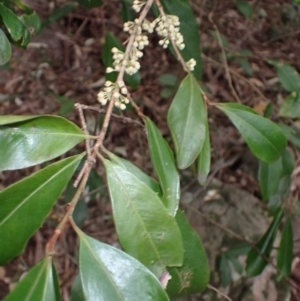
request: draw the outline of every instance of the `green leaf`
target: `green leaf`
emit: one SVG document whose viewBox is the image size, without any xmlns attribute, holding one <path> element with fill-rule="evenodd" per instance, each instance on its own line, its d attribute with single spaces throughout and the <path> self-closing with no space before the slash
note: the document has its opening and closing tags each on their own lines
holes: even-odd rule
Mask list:
<svg viewBox="0 0 300 301">
<path fill-rule="evenodd" d="M 113 247 L 100 242 L 86 235 L 77 229 L 80 240 L 80 248 L 79 259 L 80 273 L 84 294 L 87 300 L 100 301 L 106 300 L 121 301 L 139 301 L 144 300 L 169 301 L 168 297 L 158 280 L 148 269 L 139 262 L 125 253 Z"/>
<path fill-rule="evenodd" d="M 284 101 L 284 102 L 280 108 L 279 113 L 281 116 L 289 118 L 300 118 L 300 92 L 292 92 Z"/>
<path fill-rule="evenodd" d="M 60 19 L 64 17 L 75 9 L 77 5 L 76 3 L 68 3 L 66 4 L 60 8 L 54 10 L 42 24 L 42 28 L 44 28 L 48 26 L 49 24 L 57 22 Z"/>
<path fill-rule="evenodd" d="M 30 39 L 30 34 L 27 28 L 23 22 L 8 8 L 1 3 L 0 4 L 0 15 L 2 18 L 3 22 L 5 25 L 13 40 L 17 42 L 21 46 L 25 46 L 29 43 Z"/>
<path fill-rule="evenodd" d="M 286 137 L 295 147 L 300 148 L 300 133 L 295 127 L 286 125 L 284 124 L 278 123 L 278 125 Z"/>
<path fill-rule="evenodd" d="M 55 98 L 60 104 L 61 105 L 59 111 L 59 115 L 65 116 L 72 111 L 73 111 L 74 107 L 74 100 L 73 100 L 70 98 L 62 96 L 56 96 Z"/>
<path fill-rule="evenodd" d="M 277 69 L 277 73 L 280 81 L 285 90 L 292 92 L 300 92 L 300 76 L 296 70 L 292 67 L 286 64 L 279 63 L 275 61 L 268 60 L 268 62 L 272 65 Z"/>
<path fill-rule="evenodd" d="M 0 235 L 1 239 L 0 258 L 0 265 L 10 260 L 22 252 L 28 240 L 41 225 L 48 215 L 60 195 L 75 171 L 83 155 L 78 155 L 63 160 L 53 164 L 10 186 L 0 192 Z"/>
<path fill-rule="evenodd" d="M 201 89 L 197 82 L 192 74 L 188 74 L 184 80 L 182 81 L 170 107 L 168 114 L 168 123 L 174 143 L 177 157 L 177 164 L 178 168 L 183 169 L 189 167 L 195 160 L 199 154 L 203 146 L 205 138 L 206 132 L 207 117 L 206 108 L 202 96 Z"/>
<path fill-rule="evenodd" d="M 75 278 L 72 285 L 71 290 L 71 294 L 70 301 L 86 301 L 83 290 L 81 279 L 79 273 Z"/>
<path fill-rule="evenodd" d="M 88 8 L 92 8 L 101 6 L 102 4 L 102 0 L 76 0 L 79 4 Z"/>
<path fill-rule="evenodd" d="M 178 77 L 176 75 L 172 74 L 171 74 L 165 73 L 167 74 L 164 74 L 160 76 L 159 76 L 158 80 L 160 84 L 167 86 L 174 87 L 176 84 L 178 80 Z"/>
<path fill-rule="evenodd" d="M 226 287 L 231 283 L 232 279 L 232 274 L 231 270 L 230 261 L 225 255 L 221 255 L 218 259 L 218 270 L 220 277 L 221 286 L 224 287 Z"/>
<path fill-rule="evenodd" d="M 245 1 L 237 0 L 239 1 L 235 1 L 235 3 L 239 11 L 243 14 L 249 19 L 251 19 L 253 15 L 254 9 L 253 11 L 253 6 L 249 3 Z"/>
<path fill-rule="evenodd" d="M 44 115 L 26 120 L 27 117 L 24 117 L 24 121 L 20 122 L 23 119 L 15 116 L 8 117 L 4 117 L 4 122 L 9 122 L 8 125 L 0 127 L 0 139 L 1 143 L 0 148 L 0 171 L 19 169 L 39 164 L 57 157 L 63 154 L 85 139 L 86 137 L 85 133 L 78 128 L 75 124 L 61 117 Z M 15 119 L 19 121 L 16 123 L 12 123 L 10 122 Z M 0 124 L 2 119 L 0 116 Z"/>
<path fill-rule="evenodd" d="M 240 65 L 243 69 L 247 75 L 252 76 L 253 72 L 252 68 L 248 60 L 244 58 L 238 57 L 237 56 L 236 60 Z"/>
<path fill-rule="evenodd" d="M 0 65 L 5 65 L 3 64 L 7 63 L 11 56 L 11 46 L 9 41 L 6 36 L 4 32 L 0 29 Z"/>
<path fill-rule="evenodd" d="M 176 216 L 176 220 L 179 226 L 183 238 L 184 254 L 183 263 L 181 267 L 172 267 L 167 269 L 172 277 L 168 282 L 167 291 L 170 297 L 195 293 L 203 291 L 206 287 L 209 281 L 210 275 L 210 270 L 205 250 L 197 233 L 190 225 L 182 210 L 178 210 Z"/>
<path fill-rule="evenodd" d="M 10 115 L 0 115 L 0 126 L 2 125 L 6 125 L 23 121 L 35 118 L 39 116 L 28 116 Z"/>
<path fill-rule="evenodd" d="M 162 0 L 161 2 L 166 13 L 171 15 L 175 15 L 179 17 L 180 23 L 180 33 L 183 35 L 185 43 L 185 48 L 180 51 L 185 61 L 187 61 L 193 58 L 196 60 L 196 65 L 193 73 L 197 79 L 201 79 L 202 75 L 202 66 L 200 45 L 199 32 L 199 27 L 190 4 L 188 0 L 172 0 L 174 1 L 166 0 Z"/>
<path fill-rule="evenodd" d="M 258 171 L 259 184 L 263 199 L 265 201 L 269 200 L 276 192 L 282 175 L 282 158 L 280 157 L 274 162 L 269 164 L 264 162 L 260 160 L 259 163 L 259 173 Z"/>
<path fill-rule="evenodd" d="M 280 245 L 277 254 L 277 266 L 280 271 L 287 277 L 291 276 L 290 275 L 293 257 L 293 231 L 291 221 L 289 217 L 286 222 L 282 233 Z"/>
<path fill-rule="evenodd" d="M 31 35 L 35 35 L 39 33 L 41 29 L 42 26 L 40 18 L 38 14 L 35 11 L 30 14 L 20 16 L 20 19 L 25 25 L 29 31 Z"/>
<path fill-rule="evenodd" d="M 169 146 L 166 141 L 162 136 L 160 132 L 153 122 L 147 117 L 145 121 L 146 126 L 148 142 L 149 146 L 151 159 L 156 173 L 159 179 L 162 191 L 162 200 L 165 205 L 170 213 L 175 216 L 178 206 L 180 195 L 180 188 L 179 175 L 175 165 L 173 154 Z"/>
<path fill-rule="evenodd" d="M 115 47 L 122 51 L 124 51 L 125 47 L 124 47 L 119 39 L 111 33 L 107 33 L 105 39 L 105 43 L 103 47 L 102 55 L 102 59 L 105 66 L 106 67 L 112 67 L 113 61 L 113 55 L 111 51 L 112 48 Z M 125 74 L 125 81 L 134 89 L 136 89 L 139 85 L 141 80 L 141 76 L 139 72 L 134 73 L 136 74 L 131 75 Z M 113 73 L 107 73 L 105 74 L 106 80 L 111 80 L 109 81 L 115 82 L 115 81 L 117 77 L 117 73 L 115 72 L 111 72 Z"/>
<path fill-rule="evenodd" d="M 123 22 L 124 23 L 128 21 L 133 21 L 134 19 L 134 12 L 132 8 L 132 1 L 130 0 L 122 0 L 122 4 L 121 15 Z"/>
<path fill-rule="evenodd" d="M 223 47 L 227 48 L 231 47 L 230 46 L 228 39 L 223 34 L 219 33 L 221 42 Z M 219 43 L 218 34 L 217 32 L 212 30 L 211 32 L 210 30 L 210 35 L 211 35 L 213 39 Z"/>
<path fill-rule="evenodd" d="M 57 279 L 57 274 L 54 266 L 52 263 L 52 257 L 45 257 L 40 263 L 33 267 L 17 285 L 14 289 L 4 300 L 5 301 L 29 300 L 50 301 L 59 301 L 61 300 L 59 291 L 59 287 Z"/>
<path fill-rule="evenodd" d="M 217 108 L 224 112 L 231 121 L 240 132 L 243 137 L 244 138 L 253 154 L 261 160 L 266 162 L 271 163 L 278 159 L 286 146 L 286 139 L 280 128 L 276 124 L 265 118 L 260 116 L 253 110 L 246 106 L 233 103 L 224 103 L 216 105 Z"/>
<path fill-rule="evenodd" d="M 132 174 L 158 194 L 160 194 L 161 193 L 160 188 L 157 182 L 136 166 L 132 163 L 129 161 L 122 158 L 118 157 L 112 153 L 108 154 L 110 160 L 117 164 Z"/>
<path fill-rule="evenodd" d="M 275 238 L 277 229 L 283 215 L 281 210 L 274 218 L 266 233 L 264 235 L 256 245 L 257 248 L 264 257 L 269 258 Z M 249 253 L 247 257 L 246 266 L 246 272 L 249 277 L 253 277 L 259 275 L 264 269 L 267 264 L 267 262 L 256 250 L 252 248 Z"/>
<path fill-rule="evenodd" d="M 164 265 L 171 266 L 181 266 L 183 258 L 183 250 L 181 234 L 174 218 L 168 212 L 155 192 L 140 180 L 136 176 L 117 164 L 106 160 L 104 162 L 106 170 L 109 191 L 113 209 L 113 214 L 117 231 L 121 244 L 126 252 L 139 260 L 157 275 L 160 276 L 164 269 Z"/>
<path fill-rule="evenodd" d="M 206 124 L 206 129 L 205 138 L 204 142 L 203 147 L 198 157 L 197 164 L 197 176 L 198 182 L 202 185 L 204 185 L 207 179 L 210 170 L 211 156 L 211 150 L 210 141 L 209 130 L 208 121 Z"/>
</svg>

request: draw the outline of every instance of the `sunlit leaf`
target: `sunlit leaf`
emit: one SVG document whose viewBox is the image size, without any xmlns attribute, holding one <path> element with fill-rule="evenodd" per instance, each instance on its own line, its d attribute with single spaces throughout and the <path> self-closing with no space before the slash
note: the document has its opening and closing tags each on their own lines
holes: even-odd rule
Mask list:
<svg viewBox="0 0 300 301">
<path fill-rule="evenodd" d="M 0 235 L 1 239 L 0 258 L 0 265 L 10 260 L 22 252 L 28 240 L 33 234 L 42 224 L 50 212 L 53 206 L 75 171 L 83 155 L 79 155 L 65 159 L 53 164 L 10 186 L 0 192 Z"/>
<path fill-rule="evenodd" d="M 199 154 L 203 146 L 206 134 L 207 114 L 200 87 L 192 74 L 189 74 L 181 83 L 169 109 L 168 116 L 168 123 L 172 136 L 174 142 L 177 159 L 177 164 L 178 168 L 183 169 L 189 167 L 195 160 Z"/>
<path fill-rule="evenodd" d="M 81 280 L 84 293 L 86 300 L 101 301 L 105 300 L 122 301 L 142 301 L 140 300 L 150 301 L 154 300 L 159 301 L 169 301 L 168 297 L 158 280 L 144 265 L 125 253 L 113 247 L 100 242 L 86 235 L 79 230 L 77 230 L 80 240 L 79 264 Z"/>
<path fill-rule="evenodd" d="M 59 156 L 67 151 L 86 138 L 84 132 L 71 122 L 61 117 L 44 115 L 26 120 L 27 117 L 23 117 L 24 121 L 20 122 L 23 118 L 17 116 L 3 117 L 6 126 L 0 126 L 0 159 L 0 171 L 5 170 L 10 170 L 19 169 L 39 164 Z M 18 123 L 12 123 L 10 122 L 15 119 Z M 0 125 L 1 121 L 2 117 L 0 117 Z"/>
<path fill-rule="evenodd" d="M 33 267 L 17 285 L 14 289 L 3 301 L 31 300 L 46 301 L 59 301 L 62 299 L 60 298 L 59 285 L 57 279 L 57 274 L 54 266 L 52 263 L 52 257 L 45 257 L 40 263 Z"/>
<path fill-rule="evenodd" d="M 262 253 L 260 255 L 253 247 L 250 251 L 247 257 L 246 266 L 246 272 L 249 277 L 253 277 L 259 275 L 264 269 L 267 264 L 265 258 L 269 258 L 273 245 L 276 236 L 276 232 L 283 215 L 281 210 L 274 218 L 266 233 L 264 235 L 256 245 L 257 249 Z"/>
<path fill-rule="evenodd" d="M 167 291 L 170 297 L 195 293 L 203 291 L 206 287 L 208 283 L 210 275 L 210 270 L 205 250 L 197 233 L 190 225 L 182 210 L 178 210 L 176 216 L 176 220 L 179 226 L 183 238 L 184 254 L 183 263 L 181 267 L 177 267 L 167 268 L 172 278 L 168 281 Z"/>
<path fill-rule="evenodd" d="M 109 191 L 113 209 L 113 214 L 116 228 L 121 244 L 125 251 L 143 263 L 158 276 L 162 273 L 165 265 L 170 266 L 181 266 L 183 258 L 183 249 L 180 231 L 174 218 L 170 215 L 158 196 L 155 192 L 133 174 L 129 172 L 118 164 L 105 160 L 104 162 L 106 170 Z"/>
<path fill-rule="evenodd" d="M 178 206 L 179 199 L 180 195 L 180 190 L 179 175 L 175 165 L 173 154 L 167 142 L 162 136 L 160 132 L 154 123 L 148 118 L 145 121 L 150 152 L 151 159 L 156 173 L 158 177 L 161 186 L 162 192 L 162 198 L 163 202 L 171 214 L 175 216 Z"/>
<path fill-rule="evenodd" d="M 197 164 L 197 176 L 198 182 L 202 185 L 206 184 L 205 183 L 210 170 L 211 156 L 211 151 L 210 140 L 208 124 L 207 122 L 206 126 L 206 130 L 204 143 L 201 151 L 198 157 Z"/>
<path fill-rule="evenodd" d="M 185 43 L 185 48 L 181 52 L 186 62 L 192 58 L 194 58 L 197 63 L 193 72 L 196 78 L 201 79 L 202 75 L 202 65 L 200 45 L 199 32 L 199 27 L 189 1 L 187 0 L 172 0 L 174 1 L 166 0 L 162 0 L 161 2 L 163 6 L 166 13 L 171 15 L 175 15 L 179 17 L 180 23 L 180 33 L 183 35 Z"/>
<path fill-rule="evenodd" d="M 254 155 L 263 161 L 271 163 L 278 159 L 286 146 L 286 138 L 278 126 L 269 120 L 259 115 L 253 110 L 246 106 L 233 103 L 224 103 L 216 105 L 216 107 L 225 113 L 239 131 L 247 143 L 250 149 Z"/>
<path fill-rule="evenodd" d="M 286 222 L 282 233 L 280 245 L 277 254 L 277 266 L 280 270 L 286 277 L 290 276 L 291 269 L 293 257 L 293 231 L 291 221 L 289 217 Z"/>
<path fill-rule="evenodd" d="M 122 158 L 118 157 L 112 153 L 108 153 L 109 157 L 112 161 L 116 163 L 131 173 L 157 193 L 160 194 L 160 188 L 157 182 L 136 166 L 132 163 L 129 161 Z"/>
<path fill-rule="evenodd" d="M 11 46 L 9 41 L 4 32 L 0 28 L 0 65 L 7 63 L 11 56 Z"/>
</svg>

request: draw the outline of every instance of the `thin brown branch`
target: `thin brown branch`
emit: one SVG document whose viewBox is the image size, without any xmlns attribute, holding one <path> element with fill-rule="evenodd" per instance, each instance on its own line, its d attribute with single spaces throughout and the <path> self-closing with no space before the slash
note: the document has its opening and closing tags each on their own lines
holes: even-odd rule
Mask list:
<svg viewBox="0 0 300 301">
<path fill-rule="evenodd" d="M 216 292 L 216 293 L 224 298 L 229 301 L 233 301 L 232 300 L 230 297 L 223 293 L 219 290 L 213 286 L 209 284 L 207 286 L 208 290 L 209 289 Z"/>
<path fill-rule="evenodd" d="M 213 20 L 212 14 L 214 13 L 212 12 L 211 12 L 208 17 L 209 20 L 212 24 L 214 28 L 216 33 L 219 46 L 221 50 L 223 62 L 225 69 L 226 75 L 231 92 L 233 96 L 238 103 L 241 103 L 241 101 L 235 90 L 230 73 L 228 64 L 225 51 L 221 38 L 220 33 L 217 26 Z"/>
</svg>

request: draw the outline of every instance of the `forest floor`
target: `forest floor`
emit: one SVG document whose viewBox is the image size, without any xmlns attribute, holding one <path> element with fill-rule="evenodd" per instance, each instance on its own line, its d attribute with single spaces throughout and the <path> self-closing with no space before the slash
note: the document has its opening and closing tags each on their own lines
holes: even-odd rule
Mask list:
<svg viewBox="0 0 300 301">
<path fill-rule="evenodd" d="M 250 19 L 241 13 L 233 1 L 192 0 L 193 8 L 199 24 L 203 66 L 203 84 L 206 88 L 210 100 L 217 102 L 240 102 L 253 108 L 261 115 L 270 102 L 274 105 L 273 121 L 277 121 L 281 118 L 276 113 L 283 100 L 288 94 L 281 88 L 275 69 L 266 63 L 267 59 L 288 63 L 300 72 L 300 9 L 297 10 L 292 1 L 279 0 L 249 1 L 255 10 Z M 104 0 L 101 8 L 87 9 L 79 7 L 56 22 L 47 26 L 34 38 L 26 50 L 14 48 L 12 58 L 8 64 L 0 68 L 0 114 L 30 115 L 45 114 L 59 114 L 70 119 L 79 125 L 79 118 L 73 107 L 73 103 L 81 103 L 97 107 L 97 93 L 104 83 L 105 71 L 102 60 L 102 50 L 106 34 L 111 32 L 124 41 L 127 37 L 122 31 L 122 23 L 120 15 L 121 1 Z M 227 118 L 218 111 L 209 109 L 209 121 L 212 146 L 212 170 L 210 179 L 216 179 L 222 183 L 234 185 L 237 189 L 241 189 L 258 198 L 260 194 L 257 179 L 257 160 L 252 156 L 240 135 Z M 159 79 L 162 74 L 173 74 L 177 82 L 183 78 L 184 74 L 174 57 L 157 45 L 157 39 L 152 37 L 141 61 L 141 85 L 132 91 L 132 95 L 144 113 L 154 120 L 165 137 L 169 137 L 166 116 L 172 97 L 165 97 L 161 90 L 167 91 Z M 30 241 L 24 253 L 5 266 L 0 268 L 0 300 L 12 289 L 19 277 L 44 256 L 44 247 L 54 228 L 64 212 L 64 204 L 69 200 L 70 186 L 68 191 L 63 195 L 46 222 Z M 92 176 L 90 190 L 101 188 L 86 196 L 87 207 L 82 209 L 84 231 L 102 241 L 116 245 L 117 241 L 105 184 L 105 177 L 103 167 L 99 165 Z M 142 128 L 122 123 L 119 119 L 114 119 L 105 142 L 107 148 L 133 162 L 149 173 L 153 174 L 148 151 L 146 138 Z M 68 301 L 70 288 L 77 272 L 76 249 L 76 237 L 71 230 L 61 235 L 55 257 L 64 301 Z M 28 4 L 38 12 L 44 21 L 53 11 L 52 3 L 55 8 L 62 7 L 68 1 L 60 0 L 50 1 L 42 0 L 34 1 L 26 0 Z M 19 171 L 3 172 L 0 176 L 0 190 L 39 169 L 39 166 Z M 299 150 L 293 149 L 296 161 L 296 174 L 291 192 L 295 198 L 300 199 L 300 171 Z M 87 110 L 86 117 L 88 128 L 92 131 L 99 126 L 99 116 Z M 295 262 L 293 274 L 294 280 L 300 285 L 300 271 Z M 182 174 L 187 187 L 193 176 L 192 170 Z M 222 47 L 216 38 L 216 29 L 226 39 Z M 133 111 L 125 111 L 124 116 L 136 119 Z M 299 248 L 294 255 L 296 260 L 300 255 Z M 300 129 L 300 119 L 293 124 Z M 175 92 L 175 87 L 169 87 L 170 93 Z M 228 59 L 224 60 L 223 52 Z M 79 148 L 85 148 L 82 143 Z"/>
</svg>

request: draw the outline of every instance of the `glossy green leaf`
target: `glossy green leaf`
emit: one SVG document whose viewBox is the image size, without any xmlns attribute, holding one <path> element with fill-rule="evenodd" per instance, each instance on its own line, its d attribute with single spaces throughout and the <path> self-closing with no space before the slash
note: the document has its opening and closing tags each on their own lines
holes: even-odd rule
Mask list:
<svg viewBox="0 0 300 301">
<path fill-rule="evenodd" d="M 277 254 L 277 266 L 280 271 L 287 277 L 291 276 L 290 275 L 293 257 L 293 231 L 291 221 L 289 217 L 286 222 L 282 233 L 280 245 Z"/>
<path fill-rule="evenodd" d="M 17 285 L 14 289 L 4 300 L 5 301 L 30 300 L 31 301 L 35 300 L 42 301 L 59 301 L 62 299 L 60 298 L 59 285 L 57 279 L 57 274 L 54 266 L 52 263 L 52 257 L 45 257 L 40 263 L 33 267 Z"/>
<path fill-rule="evenodd" d="M 300 92 L 292 92 L 284 101 L 284 102 L 280 108 L 279 113 L 281 116 L 289 118 L 300 118 Z"/>
<path fill-rule="evenodd" d="M 107 33 L 105 37 L 105 43 L 103 47 L 102 55 L 102 59 L 105 66 L 106 67 L 112 67 L 113 61 L 113 55 L 111 51 L 114 46 L 124 52 L 125 48 L 119 39 L 111 33 Z M 136 89 L 140 83 L 141 79 L 141 76 L 139 72 L 134 73 L 136 74 L 131 75 L 125 74 L 125 82 L 126 82 L 134 89 Z M 113 73 L 106 73 L 105 78 L 106 76 L 106 80 L 111 80 L 109 81 L 115 82 L 115 81 L 117 77 L 117 73 L 115 72 L 111 72 Z"/>
<path fill-rule="evenodd" d="M 161 3 L 163 6 L 166 13 L 171 15 L 175 15 L 179 17 L 180 23 L 180 33 L 183 35 L 185 43 L 185 48 L 181 52 L 181 53 L 186 62 L 192 58 L 196 59 L 196 65 L 193 73 L 197 79 L 201 79 L 202 75 L 202 66 L 200 45 L 199 32 L 199 27 L 190 4 L 188 0 L 172 0 L 174 1 L 166 0 L 162 0 Z"/>
<path fill-rule="evenodd" d="M 39 15 L 35 12 L 33 12 L 30 14 L 20 16 L 20 19 L 25 25 L 29 31 L 31 35 L 35 35 L 39 33 L 41 29 L 41 21 Z"/>
<path fill-rule="evenodd" d="M 11 46 L 9 41 L 4 32 L 0 28 L 0 65 L 7 63 L 11 56 Z"/>
<path fill-rule="evenodd" d="M 279 63 L 275 61 L 269 61 L 271 60 L 267 61 L 276 68 L 279 79 L 282 85 L 287 91 L 294 92 L 300 91 L 300 76 L 296 70 L 292 67 L 286 64 Z"/>
<path fill-rule="evenodd" d="M 76 0 L 79 4 L 88 8 L 92 8 L 101 6 L 102 4 L 102 0 Z"/>
<path fill-rule="evenodd" d="M 75 278 L 72 285 L 71 290 L 70 301 L 86 301 L 84 294 L 81 280 L 80 275 L 79 273 Z"/>
<path fill-rule="evenodd" d="M 80 240 L 79 264 L 81 280 L 86 300 L 101 301 L 105 300 L 122 301 L 169 301 L 168 297 L 158 280 L 145 266 L 127 254 L 113 247 L 100 242 L 86 235 L 79 230 L 77 230 Z"/>
<path fill-rule="evenodd" d="M 121 244 L 125 251 L 143 263 L 159 277 L 163 271 L 165 266 L 181 266 L 183 258 L 183 250 L 181 234 L 174 218 L 169 213 L 155 192 L 134 175 L 119 165 L 115 163 L 105 160 L 104 162 L 106 170 L 109 191 L 113 209 L 113 214 L 116 228 Z"/>
<path fill-rule="evenodd" d="M 183 169 L 189 167 L 195 160 L 198 156 L 203 146 L 206 134 L 207 114 L 200 87 L 192 74 L 188 74 L 184 80 L 182 81 L 169 109 L 168 116 L 168 123 L 174 143 L 177 157 L 177 164 L 178 168 Z"/>
<path fill-rule="evenodd" d="M 195 293 L 203 291 L 206 287 L 209 281 L 210 275 L 210 270 L 205 250 L 197 233 L 190 225 L 182 210 L 178 210 L 176 216 L 176 220 L 179 226 L 183 238 L 184 256 L 182 267 L 176 267 L 168 268 L 168 271 L 172 277 L 168 282 L 167 291 L 170 297 Z"/>
<path fill-rule="evenodd" d="M 282 158 L 280 157 L 274 162 L 269 164 L 260 160 L 259 163 L 259 170 L 258 174 L 259 184 L 263 199 L 265 201 L 269 200 L 276 192 L 282 175 Z"/>
<path fill-rule="evenodd" d="M 0 192 L 0 235 L 1 239 L 0 258 L 0 265 L 10 260 L 22 252 L 28 240 L 33 234 L 42 224 L 50 212 L 53 206 L 75 171 L 83 155 L 79 155 L 65 159 L 53 164 L 10 186 Z"/>
<path fill-rule="evenodd" d="M 180 195 L 180 188 L 179 175 L 175 165 L 173 154 L 167 142 L 162 136 L 160 132 L 154 123 L 148 118 L 145 121 L 147 133 L 148 142 L 149 146 L 151 159 L 156 173 L 158 177 L 161 186 L 162 192 L 162 200 L 165 205 L 170 213 L 175 216 L 178 206 L 179 199 Z"/>
<path fill-rule="evenodd" d="M 13 123 L 0 127 L 0 139 L 1 143 L 0 148 L 0 171 L 19 169 L 39 164 L 59 156 L 63 154 L 85 139 L 86 135 L 73 123 L 61 117 L 44 115 L 20 122 Z M 4 120 L 8 120 L 10 119 L 4 116 Z M 11 120 L 15 119 L 13 116 Z"/>
<path fill-rule="evenodd" d="M 269 120 L 259 115 L 253 110 L 246 106 L 233 103 L 224 103 L 216 105 L 217 108 L 224 112 L 231 121 L 240 132 L 254 155 L 263 161 L 271 163 L 278 159 L 286 146 L 286 138 L 278 126 Z"/>
<path fill-rule="evenodd" d="M 267 231 L 256 245 L 260 253 L 264 255 L 264 257 L 269 258 L 275 238 L 277 229 L 283 215 L 281 210 L 274 218 L 272 222 Z M 256 250 L 252 248 L 249 253 L 247 257 L 246 266 L 246 272 L 249 277 L 253 277 L 259 275 L 264 269 L 267 264 L 267 262 Z"/>
<path fill-rule="evenodd" d="M 30 39 L 30 33 L 29 31 L 23 22 L 8 8 L 1 3 L 0 4 L 0 15 L 9 33 L 14 41 L 18 42 L 21 46 L 25 46 L 29 43 Z"/>
<path fill-rule="evenodd" d="M 206 130 L 204 143 L 201 151 L 198 157 L 197 164 L 197 176 L 198 182 L 202 185 L 206 184 L 205 183 L 210 170 L 211 156 L 211 151 L 210 140 L 208 122 L 206 125 Z"/>
<path fill-rule="evenodd" d="M 132 163 L 129 161 L 122 158 L 118 157 L 112 153 L 109 153 L 108 155 L 111 161 L 115 162 L 116 163 L 131 173 L 141 181 L 151 188 L 152 190 L 158 194 L 160 194 L 161 193 L 160 188 L 157 182 L 136 166 Z"/>
</svg>

